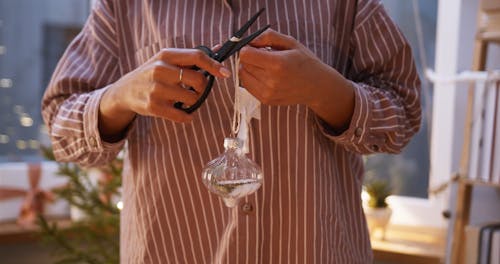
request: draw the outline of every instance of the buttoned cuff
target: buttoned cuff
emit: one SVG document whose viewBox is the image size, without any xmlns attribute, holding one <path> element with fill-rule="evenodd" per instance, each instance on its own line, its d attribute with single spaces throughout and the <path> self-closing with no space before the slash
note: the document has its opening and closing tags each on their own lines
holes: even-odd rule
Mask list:
<svg viewBox="0 0 500 264">
<path fill-rule="evenodd" d="M 368 90 L 364 88 L 364 84 L 360 84 L 352 82 L 354 89 L 355 96 L 354 111 L 348 128 L 343 131 L 337 131 L 330 126 L 327 122 L 318 117 L 316 117 L 319 129 L 325 136 L 339 144 L 343 144 L 346 148 L 357 152 L 364 153 L 378 152 L 383 141 L 383 139 L 377 138 L 370 133 L 370 122 L 372 115 L 372 106 L 370 100 L 370 95 Z"/>
<path fill-rule="evenodd" d="M 126 133 L 124 133 L 124 136 L 120 141 L 111 143 L 103 141 L 99 132 L 98 123 L 100 102 L 104 93 L 106 92 L 109 86 L 96 90 L 89 93 L 89 98 L 84 108 L 83 119 L 84 138 L 87 147 L 90 152 L 117 152 L 121 150 L 129 133 L 133 130 L 134 126 L 133 123 L 128 127 Z"/>
</svg>

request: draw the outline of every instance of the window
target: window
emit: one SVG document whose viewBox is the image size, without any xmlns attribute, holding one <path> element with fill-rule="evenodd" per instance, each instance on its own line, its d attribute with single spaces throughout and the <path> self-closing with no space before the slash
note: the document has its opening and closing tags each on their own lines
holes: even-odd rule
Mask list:
<svg viewBox="0 0 500 264">
<path fill-rule="evenodd" d="M 437 1 L 433 0 L 421 0 L 417 1 L 422 25 L 421 29 L 425 54 L 421 54 L 419 47 L 418 29 L 415 22 L 414 6 L 412 1 L 389 0 L 383 0 L 386 9 L 391 17 L 398 25 L 412 46 L 414 56 L 422 81 L 422 125 L 420 130 L 412 139 L 408 146 L 399 155 L 377 154 L 366 157 L 366 175 L 367 179 L 374 178 L 380 178 L 388 180 L 391 184 L 395 195 L 423 198 L 428 198 L 429 176 L 430 167 L 429 164 L 429 147 L 430 135 L 429 122 L 431 98 L 424 95 L 429 95 L 430 88 L 429 83 L 424 81 L 424 67 L 433 67 L 427 63 L 433 63 L 434 59 L 437 12 Z"/>
<path fill-rule="evenodd" d="M 0 158 L 0 162 L 17 161 L 29 161 L 40 160 L 39 149 L 40 145 L 49 145 L 48 137 L 40 113 L 40 102 L 46 86 L 58 60 L 70 42 L 79 31 L 89 12 L 89 1 L 75 0 L 49 0 L 45 1 L 33 0 L 0 1 Z"/>
<path fill-rule="evenodd" d="M 425 80 L 424 67 L 435 68 L 438 75 L 453 75 L 457 72 L 458 52 L 458 42 L 453 40 L 458 38 L 460 30 L 460 5 L 453 0 L 414 0 L 410 1 L 388 0 L 382 0 L 389 14 L 400 27 L 412 46 L 415 59 L 423 84 L 422 94 L 423 120 L 421 129 L 400 156 L 385 155 L 379 155 L 367 157 L 367 174 L 373 173 L 375 177 L 398 178 L 394 184 L 396 188 L 396 195 L 389 197 L 389 203 L 394 212 L 390 222 L 394 225 L 412 226 L 444 230 L 447 226 L 447 221 L 442 215 L 443 211 L 448 209 L 449 195 L 448 189 L 438 193 L 429 194 L 427 189 L 433 189 L 446 183 L 455 171 L 453 166 L 457 159 L 453 140 L 457 141 L 453 131 L 463 128 L 455 120 L 454 110 L 456 102 L 454 87 L 438 84 L 434 85 L 431 93 L 431 85 Z M 421 31 L 418 27 L 419 23 L 415 22 L 415 6 L 420 11 Z M 377 169 L 383 166 L 388 173 Z M 426 40 L 419 46 L 419 40 Z M 419 32 L 423 38 L 417 38 Z M 432 122 L 428 121 L 432 115 Z"/>
</svg>

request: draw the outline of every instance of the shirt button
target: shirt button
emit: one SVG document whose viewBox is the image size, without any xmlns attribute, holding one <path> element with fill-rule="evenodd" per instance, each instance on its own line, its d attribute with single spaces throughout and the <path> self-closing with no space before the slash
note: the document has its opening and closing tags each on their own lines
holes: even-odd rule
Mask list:
<svg viewBox="0 0 500 264">
<path fill-rule="evenodd" d="M 252 212 L 253 211 L 253 207 L 251 203 L 246 202 L 241 205 L 241 209 L 244 213 L 248 214 Z"/>
<path fill-rule="evenodd" d="M 378 145 L 372 145 L 372 149 L 373 151 L 378 152 L 380 148 L 379 147 Z"/>
<path fill-rule="evenodd" d="M 94 137 L 90 137 L 89 140 L 89 142 L 90 146 L 94 148 L 97 147 L 97 143 L 95 138 Z"/>
<path fill-rule="evenodd" d="M 359 127 L 355 129 L 354 134 L 356 137 L 360 137 L 361 136 L 363 131 L 362 132 L 362 128 Z"/>
</svg>

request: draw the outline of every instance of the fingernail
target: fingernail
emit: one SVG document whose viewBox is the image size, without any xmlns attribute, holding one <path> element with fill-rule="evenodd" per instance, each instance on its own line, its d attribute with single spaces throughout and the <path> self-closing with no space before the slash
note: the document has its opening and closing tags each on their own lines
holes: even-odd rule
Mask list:
<svg viewBox="0 0 500 264">
<path fill-rule="evenodd" d="M 227 77 L 231 76 L 231 73 L 227 68 L 223 67 L 221 68 L 219 69 L 221 70 L 219 70 L 222 75 L 227 78 Z"/>
</svg>

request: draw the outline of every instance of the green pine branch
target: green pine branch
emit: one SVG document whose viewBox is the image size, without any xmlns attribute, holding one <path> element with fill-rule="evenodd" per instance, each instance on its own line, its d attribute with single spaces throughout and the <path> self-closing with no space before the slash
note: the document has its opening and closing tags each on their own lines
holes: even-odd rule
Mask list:
<svg viewBox="0 0 500 264">
<path fill-rule="evenodd" d="M 66 163 L 59 163 L 58 174 L 62 177 L 66 177 L 68 183 L 66 187 L 55 191 L 56 197 L 66 201 L 71 205 L 81 210 L 87 216 L 84 220 L 72 223 L 69 227 L 62 229 L 58 227 L 56 223 L 50 224 L 42 215 L 38 221 L 44 241 L 54 246 L 54 251 L 58 255 L 57 263 L 87 263 L 96 264 L 119 263 L 119 238 L 120 212 L 111 199 L 103 199 L 103 196 L 110 197 L 114 195 L 120 195 L 119 190 L 121 182 L 122 161 L 118 159 L 101 170 L 111 175 L 110 180 L 97 185 L 93 185 L 86 171 L 74 164 Z M 49 159 L 54 158 L 50 149 L 44 148 L 42 153 Z"/>
</svg>

